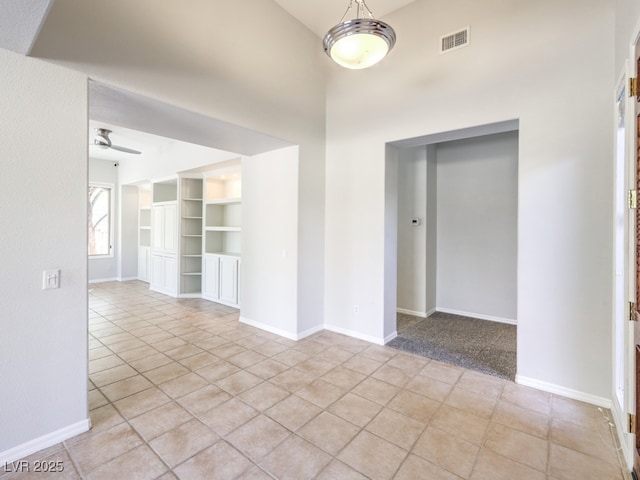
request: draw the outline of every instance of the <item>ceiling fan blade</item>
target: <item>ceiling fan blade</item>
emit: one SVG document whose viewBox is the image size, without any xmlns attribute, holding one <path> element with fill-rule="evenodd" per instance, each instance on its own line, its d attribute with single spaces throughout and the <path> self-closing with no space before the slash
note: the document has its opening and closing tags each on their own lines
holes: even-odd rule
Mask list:
<svg viewBox="0 0 640 480">
<path fill-rule="evenodd" d="M 142 152 L 132 149 L 125 147 L 120 146 L 111 144 L 110 148 L 119 151 L 126 153 L 135 154 L 141 154 Z"/>
</svg>

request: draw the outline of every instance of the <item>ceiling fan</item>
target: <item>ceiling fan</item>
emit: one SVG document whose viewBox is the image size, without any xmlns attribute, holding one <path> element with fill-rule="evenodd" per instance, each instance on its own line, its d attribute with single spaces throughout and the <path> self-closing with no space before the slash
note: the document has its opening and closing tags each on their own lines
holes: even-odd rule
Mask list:
<svg viewBox="0 0 640 480">
<path fill-rule="evenodd" d="M 109 129 L 103 128 L 95 128 L 97 135 L 94 139 L 94 144 L 102 148 L 109 148 L 126 153 L 135 154 L 141 154 L 141 152 L 136 150 L 121 146 L 113 145 L 108 135 L 113 132 Z"/>
</svg>

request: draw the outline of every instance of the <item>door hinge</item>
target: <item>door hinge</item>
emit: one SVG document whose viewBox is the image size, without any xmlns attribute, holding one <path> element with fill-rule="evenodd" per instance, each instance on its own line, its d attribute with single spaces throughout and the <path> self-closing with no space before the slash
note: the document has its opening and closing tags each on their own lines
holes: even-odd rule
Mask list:
<svg viewBox="0 0 640 480">
<path fill-rule="evenodd" d="M 629 315 L 628 317 L 629 321 L 637 321 L 636 309 L 636 305 L 635 302 L 628 301 L 628 305 L 629 311 Z"/>
<path fill-rule="evenodd" d="M 628 207 L 631 209 L 637 209 L 637 191 L 638 190 L 634 189 L 633 190 L 629 190 L 628 195 Z"/>
<path fill-rule="evenodd" d="M 635 434 L 636 432 L 637 425 L 636 420 L 636 416 L 632 414 L 630 414 L 628 415 L 629 427 L 629 433 Z"/>
<path fill-rule="evenodd" d="M 637 77 L 632 77 L 634 78 L 629 78 L 629 87 L 628 85 L 629 91 L 629 96 L 632 97 L 636 97 L 639 95 L 638 88 L 638 81 Z"/>
</svg>

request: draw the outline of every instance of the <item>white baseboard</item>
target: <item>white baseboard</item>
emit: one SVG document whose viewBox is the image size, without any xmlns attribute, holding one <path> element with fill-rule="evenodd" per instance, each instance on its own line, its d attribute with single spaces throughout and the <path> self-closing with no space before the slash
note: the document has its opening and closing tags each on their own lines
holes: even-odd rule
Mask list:
<svg viewBox="0 0 640 480">
<path fill-rule="evenodd" d="M 34 453 L 62 442 L 66 440 L 89 430 L 91 426 L 90 419 L 86 419 L 58 430 L 42 436 L 22 444 L 0 453 L 0 464 L 4 465 L 16 461 Z"/>
<path fill-rule="evenodd" d="M 494 316 L 476 313 L 472 312 L 468 312 L 451 309 L 446 308 L 436 307 L 435 311 L 469 317 L 479 319 L 492 321 L 502 323 L 508 324 L 517 325 L 517 319 L 512 319 Z"/>
<path fill-rule="evenodd" d="M 119 276 L 118 281 L 122 282 L 129 281 L 138 280 L 138 277 L 120 277 Z"/>
<path fill-rule="evenodd" d="M 103 283 L 110 282 L 118 281 L 120 280 L 116 277 L 111 277 L 113 278 L 97 279 L 93 279 L 89 280 L 89 284 L 99 283 Z"/>
<path fill-rule="evenodd" d="M 424 318 L 425 318 L 429 315 L 425 312 L 421 312 L 397 307 L 399 308 L 396 309 L 397 313 L 399 313 L 414 316 Z"/>
<path fill-rule="evenodd" d="M 320 331 L 324 330 L 324 326 L 322 325 L 317 326 L 302 332 L 295 333 L 276 328 L 266 324 L 249 319 L 245 317 L 240 316 L 239 321 L 243 323 L 260 329 L 283 337 L 294 341 L 298 341 Z"/>
<path fill-rule="evenodd" d="M 377 337 L 361 334 L 361 333 L 339 327 L 333 325 L 325 324 L 324 327 L 325 329 L 333 332 L 338 333 L 355 338 L 379 345 L 383 345 L 397 336 L 396 331 L 387 338 Z"/>
<path fill-rule="evenodd" d="M 540 390 L 587 403 L 606 408 L 611 409 L 612 405 L 611 399 L 597 396 L 558 385 L 527 377 L 516 375 L 515 381 L 518 384 L 531 387 Z"/>
</svg>

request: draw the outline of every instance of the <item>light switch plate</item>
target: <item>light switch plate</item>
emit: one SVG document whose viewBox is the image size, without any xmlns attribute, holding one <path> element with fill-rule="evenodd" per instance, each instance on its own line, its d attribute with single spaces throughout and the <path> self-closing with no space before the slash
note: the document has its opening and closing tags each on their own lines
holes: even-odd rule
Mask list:
<svg viewBox="0 0 640 480">
<path fill-rule="evenodd" d="M 55 289 L 60 288 L 60 270 L 43 270 L 43 290 L 51 289 Z"/>
</svg>

